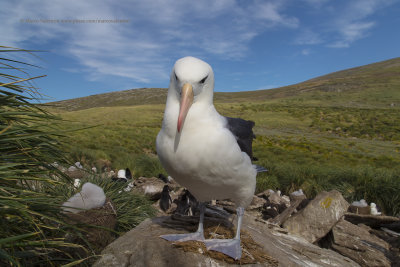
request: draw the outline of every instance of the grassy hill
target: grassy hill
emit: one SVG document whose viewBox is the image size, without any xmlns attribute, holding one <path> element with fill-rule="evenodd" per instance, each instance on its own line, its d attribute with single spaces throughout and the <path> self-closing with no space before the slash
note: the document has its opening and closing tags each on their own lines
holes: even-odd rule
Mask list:
<svg viewBox="0 0 400 267">
<path fill-rule="evenodd" d="M 258 191 L 268 188 L 278 188 L 286 193 L 302 188 L 310 197 L 322 190 L 339 189 L 349 200 L 365 198 L 369 202 L 374 201 L 390 214 L 400 214 L 400 112 L 400 57 L 385 61 L 325 75 L 299 84 L 268 90 L 232 93 L 215 93 L 215 102 L 217 110 L 223 115 L 250 119 L 256 122 L 255 132 L 257 137 L 254 143 L 254 153 L 259 159 L 258 164 L 267 167 L 270 171 L 259 176 L 257 186 Z M 72 158 L 92 165 L 99 159 L 106 159 L 112 162 L 114 168 L 130 167 L 136 176 L 144 175 L 149 176 L 164 172 L 158 161 L 155 150 L 155 138 L 160 129 L 167 89 L 136 89 L 56 102 L 61 116 L 67 120 L 64 125 L 65 129 L 89 128 L 71 133 L 72 145 L 67 148 Z"/>
<path fill-rule="evenodd" d="M 238 92 L 215 92 L 215 103 L 260 102 L 279 99 L 291 99 L 299 101 L 312 101 L 316 104 L 341 106 L 378 107 L 384 108 L 393 106 L 400 107 L 400 58 L 395 58 L 389 60 L 337 72 L 326 75 L 293 85 L 274 89 Z M 126 106 L 154 104 L 164 104 L 166 99 L 167 91 L 165 88 L 141 88 L 95 95 L 50 103 L 61 109 L 71 111 L 99 107 Z"/>
</svg>

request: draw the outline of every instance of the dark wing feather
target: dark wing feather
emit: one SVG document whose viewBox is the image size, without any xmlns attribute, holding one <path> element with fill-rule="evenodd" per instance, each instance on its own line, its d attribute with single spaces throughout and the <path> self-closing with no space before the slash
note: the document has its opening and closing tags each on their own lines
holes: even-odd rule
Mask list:
<svg viewBox="0 0 400 267">
<path fill-rule="evenodd" d="M 225 117 L 227 120 L 227 127 L 232 133 L 236 138 L 238 144 L 241 150 L 241 151 L 245 152 L 253 161 L 252 150 L 252 142 L 255 137 L 255 136 L 252 129 L 254 127 L 255 123 L 253 121 L 243 120 L 245 119 L 235 118 Z"/>
</svg>

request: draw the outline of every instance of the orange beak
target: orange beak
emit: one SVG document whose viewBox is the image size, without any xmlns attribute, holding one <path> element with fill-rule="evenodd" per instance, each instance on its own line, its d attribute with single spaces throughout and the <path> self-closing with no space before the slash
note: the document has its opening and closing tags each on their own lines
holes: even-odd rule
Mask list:
<svg viewBox="0 0 400 267">
<path fill-rule="evenodd" d="M 180 109 L 178 119 L 177 127 L 177 131 L 180 133 L 182 129 L 183 125 L 184 122 L 188 112 L 193 102 L 193 89 L 191 84 L 187 83 L 185 83 L 182 88 L 180 103 Z"/>
</svg>

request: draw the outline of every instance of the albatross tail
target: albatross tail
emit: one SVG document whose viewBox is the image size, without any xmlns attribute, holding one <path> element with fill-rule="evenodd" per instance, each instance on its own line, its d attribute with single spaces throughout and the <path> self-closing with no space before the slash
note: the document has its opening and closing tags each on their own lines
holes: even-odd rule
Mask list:
<svg viewBox="0 0 400 267">
<path fill-rule="evenodd" d="M 257 165 L 253 165 L 255 168 L 257 172 L 258 173 L 262 172 L 266 172 L 269 171 L 265 168 L 261 166 Z"/>
</svg>

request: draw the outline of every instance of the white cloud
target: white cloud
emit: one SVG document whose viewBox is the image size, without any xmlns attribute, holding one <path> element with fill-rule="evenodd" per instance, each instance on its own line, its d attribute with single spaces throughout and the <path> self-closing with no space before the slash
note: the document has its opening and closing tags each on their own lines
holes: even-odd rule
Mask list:
<svg viewBox="0 0 400 267">
<path fill-rule="evenodd" d="M 341 35 L 341 38 L 335 42 L 329 45 L 330 47 L 341 48 L 349 47 L 351 43 L 352 43 L 360 39 L 365 37 L 368 33 L 368 30 L 372 28 L 375 24 L 375 22 L 354 22 L 347 24 L 343 25 L 339 31 Z"/>
<path fill-rule="evenodd" d="M 376 25 L 376 22 L 371 18 L 374 14 L 381 9 L 395 2 L 391 0 L 356 0 L 348 3 L 340 12 L 338 17 L 334 20 L 333 25 L 337 35 L 336 38 L 329 46 L 339 48 L 348 47 L 354 42 L 363 38 L 367 36 L 372 28 Z"/>
<path fill-rule="evenodd" d="M 278 27 L 294 28 L 298 26 L 298 19 L 284 14 L 285 0 L 269 1 L 252 1 L 245 4 L 235 0 L 177 1 L 154 0 L 150 1 L 78 1 L 44 0 L 39 3 L 32 0 L 24 0 L 17 3 L 2 3 L 0 18 L 3 24 L 0 31 L 4 43 L 20 47 L 28 43 L 42 44 L 75 59 L 79 64 L 80 71 L 88 74 L 88 78 L 94 80 L 106 79 L 109 75 L 123 77 L 144 83 L 158 81 L 167 77 L 172 60 L 189 53 L 199 56 L 209 54 L 224 58 L 242 58 L 246 53 L 250 42 L 254 37 L 271 28 Z M 27 19 L 78 19 L 82 20 L 105 19 L 127 19 L 130 23 L 32 23 L 20 22 Z"/>
<path fill-rule="evenodd" d="M 329 0 L 302 0 L 309 5 L 317 9 L 318 13 L 314 10 L 310 11 L 307 15 L 313 16 L 312 24 L 303 26 L 293 42 L 298 45 L 316 45 L 323 44 L 329 47 L 336 48 L 345 48 L 350 46 L 355 42 L 369 35 L 373 27 L 377 25 L 374 15 L 382 9 L 385 8 L 399 0 L 355 0 L 342 2 Z"/>
<path fill-rule="evenodd" d="M 317 32 L 313 31 L 309 29 L 303 29 L 296 38 L 295 40 L 295 44 L 302 45 L 314 45 L 322 43 L 323 41 Z"/>
<path fill-rule="evenodd" d="M 311 52 L 311 50 L 309 49 L 303 49 L 301 52 L 302 55 L 306 56 L 310 54 Z"/>
<path fill-rule="evenodd" d="M 299 22 L 297 18 L 293 17 L 285 16 L 279 12 L 283 5 L 283 1 L 267 2 L 259 2 L 250 8 L 252 14 L 257 18 L 263 20 L 271 26 L 281 25 L 294 28 L 298 26 Z"/>
</svg>

